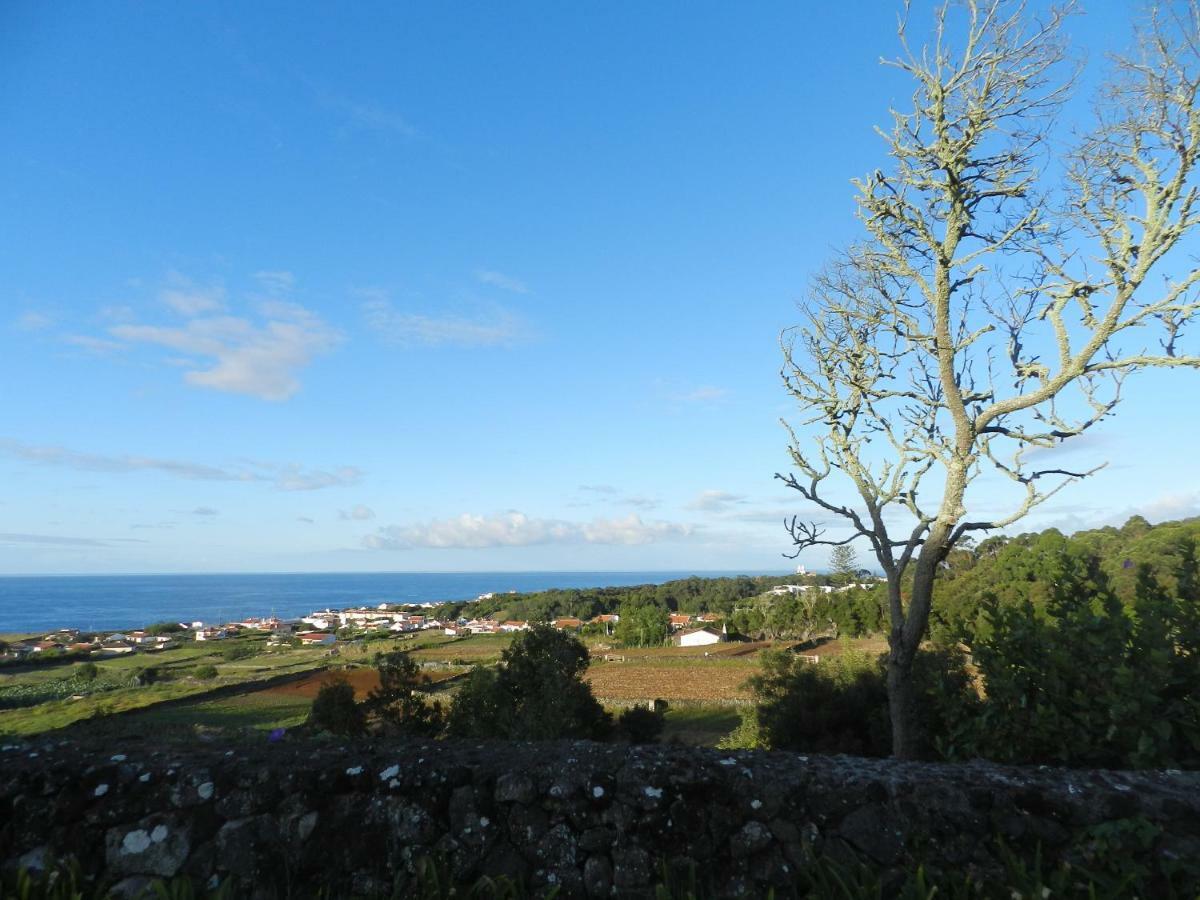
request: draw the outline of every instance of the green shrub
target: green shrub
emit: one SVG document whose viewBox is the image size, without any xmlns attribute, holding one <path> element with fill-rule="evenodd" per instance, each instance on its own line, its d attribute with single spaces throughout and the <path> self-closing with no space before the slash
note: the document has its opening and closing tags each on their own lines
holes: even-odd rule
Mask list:
<svg viewBox="0 0 1200 900">
<path fill-rule="evenodd" d="M 657 740 L 665 726 L 665 713 L 660 710 L 640 706 L 627 709 L 618 717 L 618 728 L 625 739 L 634 744 L 651 743 Z"/>
<path fill-rule="evenodd" d="M 83 663 L 76 667 L 73 676 L 82 681 L 89 682 L 95 681 L 99 675 L 99 667 L 94 663 L 89 661 Z"/>
<path fill-rule="evenodd" d="M 319 689 L 310 711 L 310 721 L 318 728 L 336 734 L 351 736 L 361 735 L 365 730 L 366 721 L 363 709 L 355 701 L 354 687 L 342 675 L 333 675 L 326 679 Z"/>
<path fill-rule="evenodd" d="M 217 677 L 218 673 L 217 669 L 212 664 L 204 664 L 195 668 L 192 673 L 194 677 L 200 680 L 211 680 Z"/>
<path fill-rule="evenodd" d="M 253 646 L 242 643 L 228 645 L 221 650 L 221 657 L 227 661 L 235 661 L 252 657 L 258 653 L 257 649 Z"/>
<path fill-rule="evenodd" d="M 589 663 L 588 650 L 576 637 L 546 625 L 540 625 L 520 634 L 503 653 L 499 669 L 494 672 L 478 667 L 472 671 L 456 697 L 449 714 L 448 725 L 450 733 L 457 736 L 498 737 L 521 740 L 553 739 L 566 737 L 601 739 L 611 730 L 611 718 L 594 697 L 589 685 L 581 679 Z"/>
<path fill-rule="evenodd" d="M 404 733 L 427 735 L 434 735 L 441 731 L 444 723 L 444 716 L 440 703 L 427 703 L 421 691 L 430 685 L 430 679 L 423 673 L 419 664 L 403 651 L 375 654 L 375 664 L 379 674 L 380 685 L 369 693 L 365 704 L 367 712 L 377 718 L 385 727 Z"/>
</svg>

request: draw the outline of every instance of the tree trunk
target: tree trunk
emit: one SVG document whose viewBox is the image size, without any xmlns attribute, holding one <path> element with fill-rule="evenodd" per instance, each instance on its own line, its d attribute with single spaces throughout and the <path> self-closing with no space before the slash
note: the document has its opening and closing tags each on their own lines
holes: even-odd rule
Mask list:
<svg viewBox="0 0 1200 900">
<path fill-rule="evenodd" d="M 893 616 L 887 670 L 887 684 L 892 735 L 893 755 L 900 759 L 919 759 L 928 741 L 920 724 L 920 699 L 913 677 L 914 661 L 928 624 L 937 565 L 944 557 L 949 545 L 950 527 L 943 521 L 932 528 L 914 566 L 910 597 L 900 616 Z M 899 584 L 889 584 L 889 590 L 895 593 L 893 608 L 903 606 L 899 596 Z"/>
<path fill-rule="evenodd" d="M 887 682 L 889 713 L 892 730 L 892 752 L 894 757 L 908 760 L 920 758 L 925 736 L 921 732 L 918 716 L 918 700 L 912 678 L 912 658 L 894 648 L 889 654 L 887 669 Z"/>
</svg>

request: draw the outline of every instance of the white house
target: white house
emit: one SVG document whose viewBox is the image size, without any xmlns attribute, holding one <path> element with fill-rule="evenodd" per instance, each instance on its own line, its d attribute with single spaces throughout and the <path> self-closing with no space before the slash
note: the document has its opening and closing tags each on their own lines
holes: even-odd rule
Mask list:
<svg viewBox="0 0 1200 900">
<path fill-rule="evenodd" d="M 679 646 L 704 646 L 719 643 L 728 639 L 724 631 L 719 632 L 712 628 L 706 627 L 681 632 L 677 637 Z"/>
<path fill-rule="evenodd" d="M 304 646 L 323 646 L 335 644 L 337 639 L 335 635 L 331 633 L 313 632 L 305 633 L 298 635 L 299 639 Z"/>
</svg>

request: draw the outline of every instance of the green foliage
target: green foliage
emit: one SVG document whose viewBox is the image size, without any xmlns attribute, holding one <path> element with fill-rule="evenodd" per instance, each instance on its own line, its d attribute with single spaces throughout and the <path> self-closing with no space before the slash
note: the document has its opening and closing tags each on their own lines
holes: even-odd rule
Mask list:
<svg viewBox="0 0 1200 900">
<path fill-rule="evenodd" d="M 614 633 L 614 639 L 625 647 L 659 647 L 666 641 L 668 634 L 668 612 L 665 608 L 652 603 L 637 603 L 630 601 L 621 605 L 619 614 L 620 618 Z"/>
<path fill-rule="evenodd" d="M 211 664 L 203 664 L 193 669 L 191 674 L 195 678 L 201 680 L 210 680 L 215 679 L 218 675 L 218 670 Z"/>
<path fill-rule="evenodd" d="M 842 544 L 833 547 L 830 552 L 829 567 L 835 579 L 835 583 L 842 584 L 848 584 L 856 578 L 859 567 L 856 552 L 851 544 Z"/>
<path fill-rule="evenodd" d="M 554 739 L 564 737 L 601 739 L 611 728 L 611 719 L 594 697 L 589 686 L 582 678 L 589 661 L 587 649 L 575 636 L 542 624 L 520 634 L 502 654 L 499 668 L 494 672 L 480 668 L 474 669 L 456 697 L 449 713 L 448 727 L 452 736 L 499 737 L 522 740 Z"/>
<path fill-rule="evenodd" d="M 767 651 L 761 655 L 762 673 L 749 680 L 758 706 L 722 745 L 883 757 L 891 753 L 891 725 L 888 713 L 885 658 L 844 650 L 840 655 L 822 657 L 820 663 L 809 663 L 790 651 Z M 956 747 L 974 718 L 977 701 L 961 654 L 945 651 L 918 653 L 913 674 L 921 700 L 921 721 L 927 732 Z M 926 756 L 945 755 L 945 750 L 933 745 L 925 749 Z"/>
<path fill-rule="evenodd" d="M 310 720 L 317 728 L 336 734 L 350 736 L 360 735 L 365 732 L 366 721 L 363 709 L 355 701 L 354 687 L 342 676 L 336 674 L 329 677 L 320 687 L 312 705 Z"/>
<path fill-rule="evenodd" d="M 624 739 L 634 744 L 651 743 L 656 741 L 662 733 L 665 723 L 665 714 L 663 710 L 650 708 L 642 706 L 625 709 L 618 719 L 618 728 Z"/>
<path fill-rule="evenodd" d="M 75 669 L 74 676 L 80 680 L 86 682 L 94 682 L 100 674 L 98 666 L 94 663 L 89 661 L 81 664 Z"/>
<path fill-rule="evenodd" d="M 146 627 L 145 630 L 147 634 L 155 636 L 177 634 L 187 630 L 186 626 L 176 622 L 159 622 Z"/>
<path fill-rule="evenodd" d="M 970 744 L 962 750 L 1005 761 L 1134 768 L 1200 765 L 1200 633 L 1195 602 L 1175 601 L 1157 581 L 1147 565 L 1137 570 L 1133 604 L 1123 605 L 1097 561 L 1088 558 L 1065 565 L 1049 599 L 1040 610 L 1028 599 L 1016 604 L 989 603 L 973 650 L 987 695 Z M 1185 583 L 1190 575 L 1182 572 L 1175 583 Z"/>
<path fill-rule="evenodd" d="M 243 642 L 232 643 L 222 648 L 221 653 L 222 658 L 227 661 L 235 661 L 250 658 L 258 654 L 260 648 L 254 645 Z"/>
<path fill-rule="evenodd" d="M 762 674 L 752 677 L 750 684 L 758 703 L 757 726 L 759 744 L 767 748 L 886 757 L 890 751 L 890 729 L 887 716 L 887 691 L 882 669 L 876 660 L 860 653 L 823 658 L 819 664 L 808 663 L 789 651 L 769 651 L 762 654 Z"/>
<path fill-rule="evenodd" d="M 365 704 L 367 713 L 374 716 L 387 728 L 408 734 L 435 735 L 441 731 L 445 721 L 441 704 L 427 702 L 421 692 L 431 684 L 429 678 L 423 674 L 419 664 L 402 650 L 388 653 L 377 653 L 374 662 L 379 674 L 380 685 L 369 693 Z"/>
</svg>

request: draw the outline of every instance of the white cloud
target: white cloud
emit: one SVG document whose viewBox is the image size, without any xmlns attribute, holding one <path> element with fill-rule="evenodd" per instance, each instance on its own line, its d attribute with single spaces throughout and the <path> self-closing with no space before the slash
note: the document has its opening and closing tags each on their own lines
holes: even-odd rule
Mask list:
<svg viewBox="0 0 1200 900">
<path fill-rule="evenodd" d="M 200 286 L 177 272 L 171 272 L 168 276 L 168 286 L 161 291 L 159 296 L 160 300 L 180 315 L 190 317 L 223 310 L 225 306 L 225 291 L 220 285 Z"/>
<path fill-rule="evenodd" d="M 350 521 L 364 521 L 374 519 L 376 514 L 372 509 L 364 505 L 360 504 L 348 510 L 339 510 L 339 519 Z"/>
<path fill-rule="evenodd" d="M 520 280 L 494 270 L 483 270 L 476 273 L 477 280 L 481 283 L 519 294 L 525 294 L 529 292 L 527 284 Z"/>
<path fill-rule="evenodd" d="M 719 490 L 705 490 L 694 500 L 687 505 L 687 509 L 709 512 L 726 512 L 730 507 L 746 503 L 746 496 Z"/>
<path fill-rule="evenodd" d="M 265 270 L 254 273 L 252 277 L 271 295 L 283 295 L 291 291 L 295 284 L 295 277 L 293 273 L 283 270 Z"/>
<path fill-rule="evenodd" d="M 279 464 L 259 462 L 245 462 L 235 466 L 216 466 L 186 461 L 129 455 L 118 456 L 81 452 L 58 446 L 36 446 L 8 439 L 0 439 L 0 454 L 32 463 L 70 468 L 85 471 L 120 473 L 152 471 L 187 480 L 267 483 L 282 491 L 304 491 L 355 484 L 362 479 L 362 471 L 355 467 L 341 467 L 332 471 L 308 469 L 296 464 Z"/>
<path fill-rule="evenodd" d="M 679 394 L 677 399 L 689 403 L 697 403 L 716 402 L 727 398 L 731 393 L 728 389 L 712 386 L 701 386 Z"/>
<path fill-rule="evenodd" d="M 100 356 L 109 355 L 128 349 L 128 345 L 112 340 L 86 335 L 67 334 L 61 338 L 64 342 L 81 348 L 89 352 Z"/>
<path fill-rule="evenodd" d="M 53 325 L 55 320 L 50 315 L 35 311 L 27 311 L 18 317 L 15 322 L 17 328 L 24 331 L 34 331 L 43 330 Z"/>
<path fill-rule="evenodd" d="M 495 309 L 486 314 L 474 317 L 455 315 L 432 316 L 398 311 L 388 300 L 374 299 L 363 304 L 363 310 L 370 327 L 386 340 L 404 346 L 495 346 L 510 345 L 526 337 L 525 329 L 515 316 L 503 309 Z"/>
<path fill-rule="evenodd" d="M 464 514 L 454 518 L 435 520 L 419 524 L 386 527 L 363 539 L 364 546 L 375 549 L 404 549 L 409 548 L 468 549 L 580 543 L 631 545 L 686 538 L 694 531 L 688 526 L 663 521 L 645 522 L 636 514 L 617 519 L 596 519 L 587 523 L 575 523 L 562 520 L 533 518 L 515 510 L 500 514 L 486 515 Z"/>
<path fill-rule="evenodd" d="M 300 388 L 297 372 L 309 364 L 316 355 L 330 351 L 342 337 L 312 312 L 291 303 L 269 302 L 260 307 L 265 320 L 259 325 L 245 317 L 223 316 L 192 318 L 182 328 L 130 324 L 111 327 L 110 334 L 123 341 L 164 346 L 183 354 L 191 362 L 184 379 L 191 385 L 223 391 L 246 394 L 273 401 L 282 401 L 294 395 Z"/>
<path fill-rule="evenodd" d="M 579 490 L 584 491 L 598 493 L 608 495 L 616 494 L 619 490 L 615 487 L 607 484 L 587 484 L 579 486 Z"/>
</svg>

